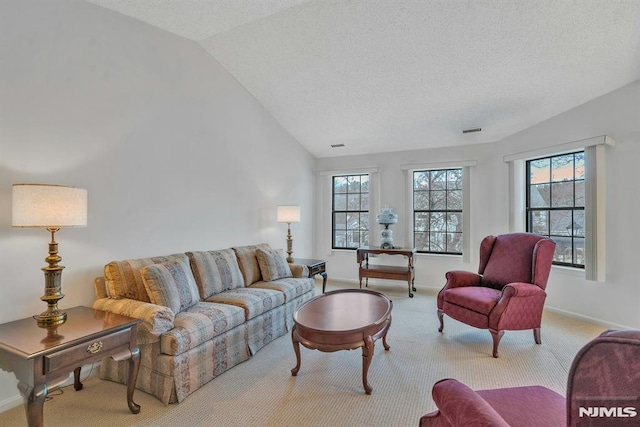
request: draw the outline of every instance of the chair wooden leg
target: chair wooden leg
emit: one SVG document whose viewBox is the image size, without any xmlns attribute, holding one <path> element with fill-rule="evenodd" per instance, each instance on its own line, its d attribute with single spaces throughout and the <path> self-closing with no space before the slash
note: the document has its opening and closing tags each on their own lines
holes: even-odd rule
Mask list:
<svg viewBox="0 0 640 427">
<path fill-rule="evenodd" d="M 437 312 L 440 325 L 439 330 L 437 331 L 442 332 L 443 330 L 444 325 L 443 321 L 443 318 L 444 314 L 443 310 L 439 309 L 438 310 Z"/>
<path fill-rule="evenodd" d="M 540 328 L 534 328 L 533 331 L 534 339 L 536 343 L 537 344 L 541 344 L 541 337 Z"/>
<path fill-rule="evenodd" d="M 493 340 L 493 356 L 494 358 L 498 358 L 498 346 L 501 339 L 504 334 L 504 331 L 500 330 L 501 331 L 495 331 L 491 329 L 490 330 Z"/>
</svg>

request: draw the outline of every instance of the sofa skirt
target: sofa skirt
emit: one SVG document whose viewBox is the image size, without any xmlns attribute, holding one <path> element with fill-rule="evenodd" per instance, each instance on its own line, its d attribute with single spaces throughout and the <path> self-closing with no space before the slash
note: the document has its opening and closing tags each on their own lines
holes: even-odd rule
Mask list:
<svg viewBox="0 0 640 427">
<path fill-rule="evenodd" d="M 140 369 L 137 380 L 136 388 L 157 397 L 164 405 L 182 401 L 190 394 L 230 368 L 250 358 L 250 353 L 247 345 L 248 335 L 247 324 L 242 324 L 186 352 L 175 356 L 159 354 L 159 343 L 140 345 Z M 128 361 L 117 362 L 110 358 L 101 361 L 100 378 L 126 384 L 128 369 Z"/>
</svg>

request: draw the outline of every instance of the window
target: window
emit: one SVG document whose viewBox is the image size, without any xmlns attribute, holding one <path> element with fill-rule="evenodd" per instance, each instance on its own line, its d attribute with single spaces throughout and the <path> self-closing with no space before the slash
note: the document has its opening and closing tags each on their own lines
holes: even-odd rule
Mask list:
<svg viewBox="0 0 640 427">
<path fill-rule="evenodd" d="M 369 174 L 364 174 L 336 176 L 332 177 L 332 249 L 355 249 L 369 244 Z"/>
<path fill-rule="evenodd" d="M 432 170 L 413 171 L 413 226 L 414 244 L 418 252 L 429 253 L 462 254 L 463 250 L 463 168 Z"/>
<path fill-rule="evenodd" d="M 581 268 L 585 268 L 585 154 L 583 150 L 573 153 L 558 155 L 526 161 L 527 192 L 526 197 L 526 221 L 527 231 L 548 237 L 556 242 L 556 248 L 554 256 L 554 264 Z"/>
</svg>

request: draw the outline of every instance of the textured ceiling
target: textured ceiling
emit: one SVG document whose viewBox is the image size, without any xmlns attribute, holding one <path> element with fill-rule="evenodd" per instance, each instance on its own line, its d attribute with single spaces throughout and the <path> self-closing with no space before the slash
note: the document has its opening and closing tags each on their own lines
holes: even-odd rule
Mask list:
<svg viewBox="0 0 640 427">
<path fill-rule="evenodd" d="M 86 0 L 198 42 L 273 115 L 287 131 L 317 157 L 393 151 L 497 141 L 640 78 L 640 0 L 348 0 Z M 463 129 L 482 127 L 482 132 L 462 134 Z M 331 144 L 344 144 L 344 148 L 331 148 Z"/>
</svg>

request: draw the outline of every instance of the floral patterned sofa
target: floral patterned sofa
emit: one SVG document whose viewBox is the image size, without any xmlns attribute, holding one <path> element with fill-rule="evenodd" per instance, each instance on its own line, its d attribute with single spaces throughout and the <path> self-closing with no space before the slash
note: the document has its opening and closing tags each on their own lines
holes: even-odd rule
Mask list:
<svg viewBox="0 0 640 427">
<path fill-rule="evenodd" d="M 266 344 L 290 331 L 295 310 L 315 294 L 314 280 L 308 277 L 307 267 L 287 263 L 283 250 L 272 250 L 267 243 L 212 251 L 196 251 L 163 256 L 110 262 L 104 269 L 104 276 L 95 280 L 96 298 L 93 308 L 141 319 L 136 333 L 141 356 L 140 367 L 136 387 L 155 396 L 165 404 L 180 402 L 193 392 L 225 371 L 248 359 Z M 127 364 L 107 358 L 100 365 L 100 378 L 126 383 Z"/>
</svg>

